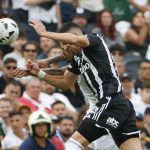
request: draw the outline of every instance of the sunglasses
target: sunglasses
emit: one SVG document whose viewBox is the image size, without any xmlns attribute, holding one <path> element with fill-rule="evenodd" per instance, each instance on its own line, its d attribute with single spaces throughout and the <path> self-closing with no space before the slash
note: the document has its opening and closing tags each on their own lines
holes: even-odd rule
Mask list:
<svg viewBox="0 0 150 150">
<path fill-rule="evenodd" d="M 37 52 L 36 49 L 27 49 L 23 50 L 26 52 L 30 52 L 34 53 Z"/>
<path fill-rule="evenodd" d="M 18 67 L 14 66 L 7 66 L 5 67 L 9 70 L 14 70 Z"/>
</svg>

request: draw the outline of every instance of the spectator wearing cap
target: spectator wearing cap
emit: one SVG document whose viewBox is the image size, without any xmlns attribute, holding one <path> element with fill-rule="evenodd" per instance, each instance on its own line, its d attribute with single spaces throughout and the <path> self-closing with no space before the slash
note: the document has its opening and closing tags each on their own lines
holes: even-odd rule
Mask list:
<svg viewBox="0 0 150 150">
<path fill-rule="evenodd" d="M 124 43 L 122 38 L 119 32 L 116 31 L 115 26 L 115 20 L 113 16 L 112 12 L 106 9 L 103 10 L 98 13 L 97 12 L 96 22 L 96 26 L 93 30 L 94 33 L 99 33 L 104 39 L 108 47 L 112 47 L 110 46 L 117 44 L 124 46 Z"/>
<path fill-rule="evenodd" d="M 139 93 L 140 90 L 143 84 L 150 83 L 150 60 L 144 59 L 140 62 L 140 63 L 138 67 L 138 77 L 135 82 L 135 88 L 134 86 L 135 90 L 135 93 Z"/>
<path fill-rule="evenodd" d="M 17 61 L 13 58 L 7 58 L 9 59 L 5 59 L 3 62 L 3 69 L 2 67 L 3 74 L 0 78 L 0 93 L 1 95 L 4 91 L 6 84 L 11 81 L 14 80 L 13 73 L 13 72 L 17 67 Z"/>
<path fill-rule="evenodd" d="M 133 90 L 134 92 L 134 81 L 132 77 L 129 73 L 126 72 L 124 73 L 120 76 L 120 80 L 123 86 L 123 92 L 126 97 L 132 101 L 133 100 L 139 101 L 137 100 L 141 98 L 140 97 L 139 95 L 134 93 Z"/>
<path fill-rule="evenodd" d="M 23 122 L 23 126 L 26 131 L 27 133 L 28 131 L 28 120 L 31 113 L 31 110 L 29 106 L 22 104 L 19 103 L 18 111 L 22 114 Z"/>
<path fill-rule="evenodd" d="M 148 84 L 143 84 L 140 92 L 140 99 L 134 99 L 131 101 L 134 107 L 135 111 L 141 113 L 143 116 L 144 114 L 144 113 L 147 107 L 150 107 L 150 84 L 146 83 Z"/>
</svg>

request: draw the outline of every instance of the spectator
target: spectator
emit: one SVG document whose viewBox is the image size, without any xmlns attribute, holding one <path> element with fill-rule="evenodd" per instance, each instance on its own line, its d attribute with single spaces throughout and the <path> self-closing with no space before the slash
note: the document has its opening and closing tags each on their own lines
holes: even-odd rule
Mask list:
<svg viewBox="0 0 150 150">
<path fill-rule="evenodd" d="M 88 23 L 94 23 L 96 18 L 95 17 L 97 12 L 101 11 L 104 7 L 103 6 L 103 0 L 87 0 L 89 1 L 85 0 L 77 0 L 77 12 L 79 12 L 83 11 L 85 14 L 85 16 L 87 16 Z"/>
<path fill-rule="evenodd" d="M 145 131 L 143 129 L 141 132 L 141 142 L 142 150 L 149 150 L 146 146 L 147 139 L 148 137 L 146 135 Z"/>
<path fill-rule="evenodd" d="M 144 125 L 144 115 L 143 115 L 140 113 L 136 112 L 136 126 L 140 129 L 142 129 Z"/>
<path fill-rule="evenodd" d="M 16 60 L 12 58 L 9 58 L 3 61 L 3 74 L 0 78 L 0 85 L 1 83 L 0 88 L 0 93 L 1 95 L 4 91 L 6 84 L 11 81 L 14 80 L 13 75 L 13 71 L 17 68 L 17 64 Z"/>
<path fill-rule="evenodd" d="M 64 103 L 60 101 L 58 101 L 54 102 L 51 106 L 52 110 L 52 112 L 55 116 L 59 117 L 66 114 L 67 112 L 66 107 Z"/>
<path fill-rule="evenodd" d="M 140 99 L 140 95 L 134 93 L 134 81 L 131 75 L 126 72 L 124 73 L 120 76 L 120 80 L 123 86 L 123 92 L 126 97 L 132 101 L 133 100 L 134 102 L 134 100 L 138 101 Z"/>
<path fill-rule="evenodd" d="M 63 55 L 63 51 L 62 50 L 59 46 L 56 46 L 52 48 L 51 49 L 49 52 L 48 57 L 55 57 L 59 55 Z M 62 62 L 63 63 L 63 62 L 66 63 L 63 61 L 64 62 L 61 61 L 61 62 L 58 62 L 52 63 L 49 65 L 50 67 L 55 68 L 56 66 L 56 68 L 60 67 L 59 64 L 62 64 L 60 63 Z M 64 65 L 65 65 L 65 64 L 64 64 Z"/>
<path fill-rule="evenodd" d="M 144 13 L 145 12 L 149 10 L 149 6 L 148 3 L 149 5 L 149 0 L 141 0 L 143 1 L 139 0 L 129 0 L 130 4 L 131 2 L 132 8 L 133 10 L 131 11 L 135 11 L 138 10 Z M 134 10 L 134 9 L 135 9 L 136 10 Z"/>
<path fill-rule="evenodd" d="M 11 103 L 11 100 L 7 98 L 1 98 L 0 101 L 0 117 L 2 121 L 2 125 L 4 130 L 4 133 L 6 133 L 10 130 L 12 129 L 10 129 L 9 118 L 9 112 L 13 110 Z"/>
<path fill-rule="evenodd" d="M 78 85 L 76 84 L 78 83 L 74 83 L 74 85 L 73 83 L 69 90 L 61 92 L 69 99 L 69 100 L 72 105 L 78 110 L 84 105 L 86 105 L 86 100 L 81 91 Z"/>
<path fill-rule="evenodd" d="M 118 44 L 114 44 L 116 45 L 111 46 L 109 49 L 115 61 L 116 60 L 123 60 L 124 58 L 125 52 L 125 48 L 122 46 Z"/>
<path fill-rule="evenodd" d="M 56 132 L 56 137 L 57 135 L 59 139 L 60 139 L 65 143 L 71 136 L 74 132 L 75 128 L 75 125 L 72 117 L 70 116 L 61 116 L 59 119 L 59 128 Z"/>
<path fill-rule="evenodd" d="M 51 122 L 50 118 L 47 113 L 46 113 L 42 111 L 37 111 L 33 113 L 32 113 L 29 118 L 28 125 L 29 125 L 29 129 L 30 137 L 25 140 L 20 147 L 20 150 L 56 150 L 55 146 L 48 140 L 48 136 L 50 135 L 52 131 L 51 130 Z"/>
<path fill-rule="evenodd" d="M 72 20 L 74 15 L 75 15 L 76 11 L 76 9 L 73 3 L 73 0 L 62 0 L 60 4 L 61 13 L 62 17 L 62 23 L 65 23 Z"/>
<path fill-rule="evenodd" d="M 13 107 L 14 109 L 18 109 L 18 99 L 21 95 L 21 87 L 19 82 L 15 81 L 10 81 L 6 86 L 3 94 L 0 95 L 0 98 L 6 97 L 10 99 Z"/>
<path fill-rule="evenodd" d="M 122 21 L 126 20 L 127 21 L 129 20 L 131 15 L 129 7 L 129 1 L 127 0 L 105 0 L 103 1 L 104 5 L 105 8 L 110 10 L 115 18 L 116 21 L 119 22 L 117 21 Z"/>
<path fill-rule="evenodd" d="M 27 35 L 25 31 L 24 30 L 20 30 L 22 31 L 19 31 L 19 35 L 17 40 L 10 45 L 14 48 L 12 49 L 14 49 L 13 52 L 6 54 L 3 59 L 4 60 L 8 58 L 13 58 L 18 62 L 21 58 L 22 60 L 22 46 L 27 43 Z"/>
<path fill-rule="evenodd" d="M 150 83 L 150 60 L 144 59 L 140 62 L 138 70 L 138 77 L 135 82 L 135 93 L 139 93 L 140 90 L 142 86 L 142 84 Z"/>
<path fill-rule="evenodd" d="M 54 103 L 57 99 L 58 100 L 62 102 L 66 105 L 67 109 L 71 111 L 72 112 L 76 113 L 76 111 L 75 107 L 71 104 L 69 99 L 61 92 L 61 93 L 56 92 L 56 87 L 55 87 L 44 81 L 41 81 L 41 89 L 43 92 L 48 94 L 52 96 L 55 100 Z"/>
<path fill-rule="evenodd" d="M 48 57 L 48 54 L 51 50 L 56 44 L 56 42 L 54 40 L 43 37 L 40 37 L 40 43 L 41 53 L 38 54 L 37 58 L 39 59 L 43 59 Z"/>
<path fill-rule="evenodd" d="M 139 12 L 136 12 L 133 16 L 131 20 L 131 26 L 128 30 L 124 38 L 125 43 L 128 51 L 131 52 L 131 51 L 135 51 L 139 53 L 143 56 L 145 56 L 147 48 L 148 48 L 148 25 L 142 13 L 142 12 L 137 11 Z"/>
<path fill-rule="evenodd" d="M 97 13 L 96 22 L 96 26 L 98 26 L 94 28 L 93 31 L 93 32 L 98 33 L 103 37 L 108 47 L 113 46 L 111 45 L 119 44 L 123 46 L 124 46 L 124 43 L 122 38 L 119 32 L 116 31 L 115 26 L 115 20 L 111 12 L 111 11 L 105 9 L 101 11 L 102 12 Z"/>
<path fill-rule="evenodd" d="M 28 59 L 36 59 L 38 52 L 38 47 L 36 43 L 32 42 L 27 42 L 24 46 L 23 44 L 22 51 L 22 55 L 23 57 L 20 61 L 19 60 L 17 64 L 18 68 L 22 68 L 23 69 L 24 68 L 25 70 L 25 60 Z"/>
<path fill-rule="evenodd" d="M 22 115 L 23 121 L 23 125 L 24 129 L 28 132 L 28 120 L 31 113 L 31 112 L 30 108 L 26 105 L 21 105 L 21 103 L 18 109 L 18 110 Z"/>
<path fill-rule="evenodd" d="M 35 78 L 31 78 L 27 83 L 25 89 L 25 90 L 22 97 L 20 99 L 19 97 L 19 102 L 24 105 L 28 105 L 26 106 L 30 107 L 31 111 L 35 111 L 39 109 L 41 110 L 45 110 L 49 112 L 50 114 L 51 110 L 50 107 L 53 102 L 55 101 L 53 97 L 45 93 L 41 92 L 41 81 L 39 79 Z"/>
<path fill-rule="evenodd" d="M 146 136 L 147 137 L 146 140 L 146 148 L 150 149 L 150 139 L 149 141 L 150 137 L 150 107 L 149 107 L 145 110 L 144 119 L 144 125 Z"/>
<path fill-rule="evenodd" d="M 72 22 L 76 23 L 77 24 L 83 29 L 85 33 L 91 33 L 94 26 L 94 24 L 88 24 L 87 15 L 86 17 L 85 13 L 76 13 L 73 17 Z"/>
<path fill-rule="evenodd" d="M 143 116 L 144 114 L 144 113 L 147 107 L 150 107 L 150 85 L 148 84 L 143 84 L 141 89 L 140 96 L 142 98 L 138 99 L 134 99 L 131 101 L 134 107 L 135 111 L 141 113 Z"/>
<path fill-rule="evenodd" d="M 25 0 L 12 0 L 12 7 L 13 11 L 12 18 L 13 19 L 16 21 L 20 28 L 25 29 L 27 32 L 28 28 L 28 9 L 29 9 L 27 5 L 25 4 Z"/>
<path fill-rule="evenodd" d="M 45 0 L 35 1 L 37 0 L 26 0 L 26 3 L 29 7 L 29 21 L 35 19 L 41 20 L 44 24 L 47 29 L 47 30 L 52 31 L 57 31 L 55 30 L 60 29 L 61 25 L 61 19 L 60 8 L 59 3 L 54 4 L 53 2 Z M 31 28 L 29 28 L 29 41 L 39 41 L 39 38 L 35 31 Z"/>
<path fill-rule="evenodd" d="M 117 68 L 118 73 L 120 76 L 127 71 L 126 70 L 125 64 L 123 59 L 119 59 L 121 60 L 114 60 L 115 64 Z"/>
<path fill-rule="evenodd" d="M 26 137 L 24 132 L 23 131 L 23 121 L 21 113 L 17 111 L 11 111 L 9 114 L 10 126 L 12 130 L 13 131 L 8 132 L 5 137 L 3 141 L 2 142 L 2 146 L 3 150 L 9 150 L 7 149 L 15 150 L 19 150 L 19 147 L 22 143 Z"/>
</svg>

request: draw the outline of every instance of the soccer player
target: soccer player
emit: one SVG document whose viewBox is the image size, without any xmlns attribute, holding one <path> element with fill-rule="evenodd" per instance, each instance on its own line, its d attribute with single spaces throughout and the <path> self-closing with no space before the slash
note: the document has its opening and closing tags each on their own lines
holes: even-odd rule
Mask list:
<svg viewBox="0 0 150 150">
<path fill-rule="evenodd" d="M 68 23 L 63 26 L 60 33 L 48 32 L 40 21 L 34 20 L 30 24 L 37 32 L 41 36 L 60 41 L 62 45 L 66 59 L 72 61 L 68 67 L 63 76 L 57 76 L 49 75 L 40 69 L 38 65 L 34 61 L 30 60 L 27 61 L 27 68 L 32 75 L 44 80 L 53 85 L 66 91 L 76 79 L 83 93 L 88 99 L 90 104 L 90 108 L 87 113 L 78 129 L 71 137 L 66 144 L 66 150 L 81 150 L 90 143 L 95 140 L 109 132 L 111 133 L 113 138 L 120 149 L 121 150 L 141 150 L 141 147 L 139 137 L 139 131 L 135 124 L 135 113 L 132 105 L 130 101 L 126 99 L 122 93 L 122 88 L 112 59 L 108 49 L 103 39 L 97 34 L 91 34 L 83 35 L 81 28 L 77 25 L 73 23 Z M 17 76 L 20 70 L 16 70 L 15 75 Z M 77 50 L 76 47 L 81 47 Z"/>
</svg>

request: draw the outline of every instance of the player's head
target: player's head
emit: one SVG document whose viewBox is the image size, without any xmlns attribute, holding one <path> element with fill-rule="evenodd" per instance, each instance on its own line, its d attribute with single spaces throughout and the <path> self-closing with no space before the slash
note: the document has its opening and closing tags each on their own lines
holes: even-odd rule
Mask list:
<svg viewBox="0 0 150 150">
<path fill-rule="evenodd" d="M 83 35 L 84 33 L 83 29 L 78 25 L 72 22 L 67 22 L 69 23 L 65 23 L 62 27 L 59 32 L 62 33 L 66 33 L 64 32 L 71 33 L 78 35 Z"/>
</svg>

